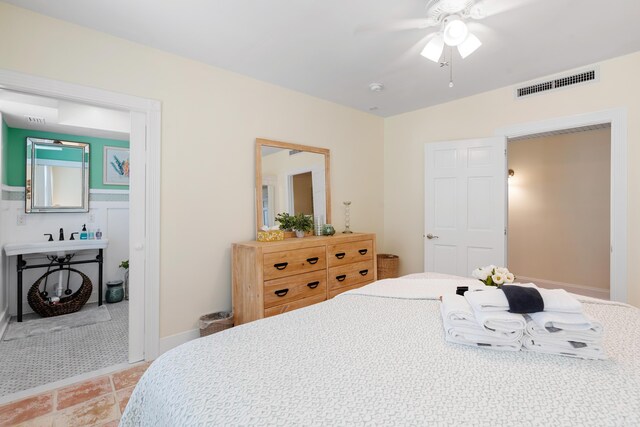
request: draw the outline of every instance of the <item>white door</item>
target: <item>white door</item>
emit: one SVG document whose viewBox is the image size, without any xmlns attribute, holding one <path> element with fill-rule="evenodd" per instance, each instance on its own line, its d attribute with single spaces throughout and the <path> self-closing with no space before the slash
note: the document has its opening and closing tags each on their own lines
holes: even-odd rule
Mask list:
<svg viewBox="0 0 640 427">
<path fill-rule="evenodd" d="M 445 273 L 468 277 L 476 267 L 492 264 L 506 266 L 505 247 L 506 215 L 506 140 L 503 136 L 491 138 L 431 143 L 425 144 L 425 236 L 424 241 L 425 271 Z"/>
</svg>

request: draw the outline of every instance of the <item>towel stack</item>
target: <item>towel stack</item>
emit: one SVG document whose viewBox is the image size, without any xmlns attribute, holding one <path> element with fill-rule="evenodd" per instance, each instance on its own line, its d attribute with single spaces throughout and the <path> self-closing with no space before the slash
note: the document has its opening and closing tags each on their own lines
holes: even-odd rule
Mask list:
<svg viewBox="0 0 640 427">
<path fill-rule="evenodd" d="M 600 323 L 586 316 L 582 310 L 582 304 L 563 289 L 550 290 L 537 288 L 533 283 L 517 286 L 503 286 L 503 289 L 493 289 L 476 292 L 466 292 L 464 296 L 452 295 L 443 296 L 442 312 L 448 341 L 477 346 L 490 346 L 497 349 L 519 350 L 522 346 L 525 350 L 589 359 L 606 359 L 602 348 L 603 328 Z M 505 346 L 504 342 L 510 339 L 509 344 Z"/>
<path fill-rule="evenodd" d="M 479 313 L 475 312 L 465 297 L 454 294 L 444 294 L 442 298 L 441 310 L 445 331 L 445 339 L 449 342 L 473 346 L 488 347 L 496 350 L 519 351 L 522 346 L 523 335 L 526 323 L 522 315 L 511 313 L 506 311 L 486 313 Z"/>
</svg>

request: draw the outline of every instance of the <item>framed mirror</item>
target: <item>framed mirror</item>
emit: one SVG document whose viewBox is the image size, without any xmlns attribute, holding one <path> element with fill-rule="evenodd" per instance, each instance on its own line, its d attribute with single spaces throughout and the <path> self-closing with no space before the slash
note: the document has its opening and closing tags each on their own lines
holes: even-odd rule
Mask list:
<svg viewBox="0 0 640 427">
<path fill-rule="evenodd" d="M 25 211 L 29 213 L 56 212 L 89 212 L 89 144 L 85 143 L 62 141 L 28 137 L 26 143 Z"/>
<path fill-rule="evenodd" d="M 256 139 L 256 206 L 257 230 L 261 229 L 263 225 L 272 226 L 278 225 L 275 221 L 276 215 L 284 212 L 294 215 L 300 213 L 316 216 L 322 216 L 325 223 L 331 223 L 330 172 L 330 151 L 326 149 L 263 139 Z"/>
</svg>

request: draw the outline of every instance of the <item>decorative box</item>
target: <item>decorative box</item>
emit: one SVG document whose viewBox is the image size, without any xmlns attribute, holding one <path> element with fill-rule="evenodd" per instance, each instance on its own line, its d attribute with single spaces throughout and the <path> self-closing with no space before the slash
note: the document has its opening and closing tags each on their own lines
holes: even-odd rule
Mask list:
<svg viewBox="0 0 640 427">
<path fill-rule="evenodd" d="M 257 231 L 257 241 L 263 242 L 280 241 L 284 240 L 284 230 L 269 230 L 267 231 Z"/>
</svg>

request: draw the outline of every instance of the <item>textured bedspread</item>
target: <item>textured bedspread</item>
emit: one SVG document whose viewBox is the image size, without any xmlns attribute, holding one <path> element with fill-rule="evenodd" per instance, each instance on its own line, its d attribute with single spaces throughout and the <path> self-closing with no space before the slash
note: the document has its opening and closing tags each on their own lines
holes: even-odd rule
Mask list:
<svg viewBox="0 0 640 427">
<path fill-rule="evenodd" d="M 502 352 L 445 343 L 438 301 L 426 299 L 399 299 L 353 293 L 303 309 L 244 325 L 188 343 L 164 354 L 154 362 L 141 379 L 132 395 L 121 422 L 125 426 L 329 425 L 598 425 L 640 425 L 640 309 L 592 300 L 584 303 L 585 311 L 604 323 L 606 361 L 595 361 L 526 352 Z"/>
</svg>

